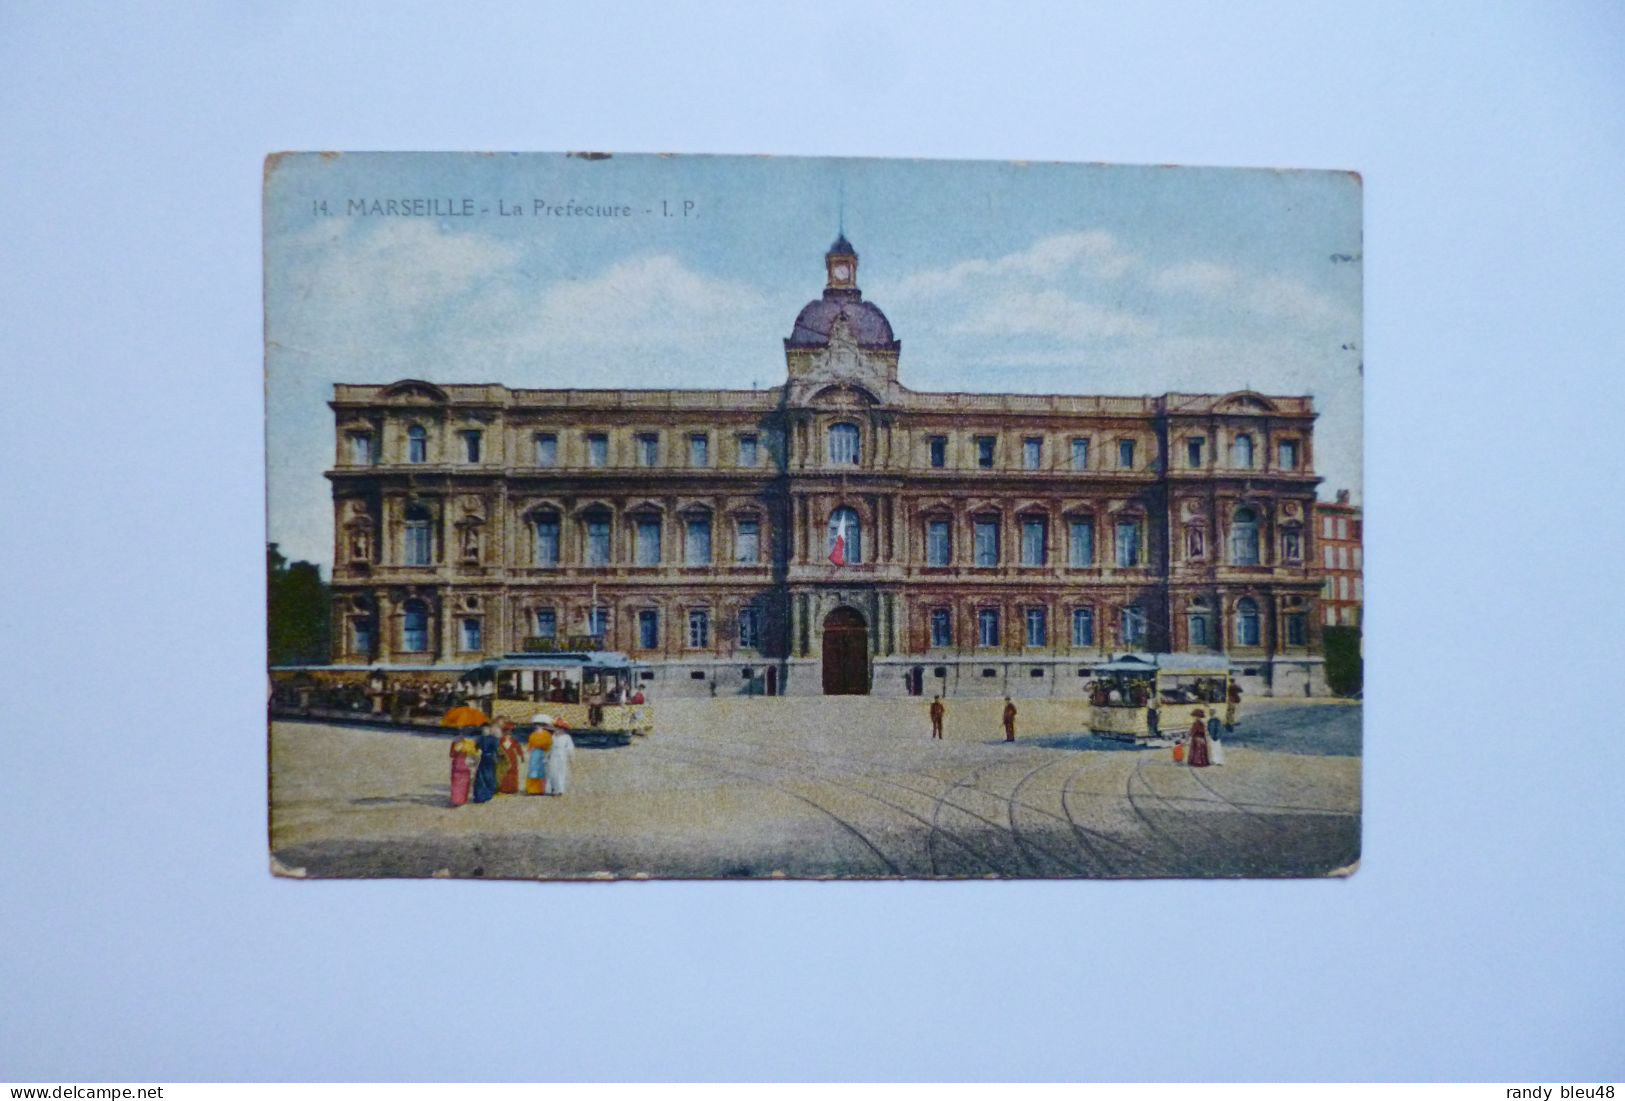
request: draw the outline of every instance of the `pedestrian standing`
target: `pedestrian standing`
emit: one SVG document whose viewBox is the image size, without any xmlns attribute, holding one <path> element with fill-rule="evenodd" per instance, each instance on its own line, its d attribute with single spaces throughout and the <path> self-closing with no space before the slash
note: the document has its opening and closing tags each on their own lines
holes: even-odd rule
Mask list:
<svg viewBox="0 0 1625 1101">
<path fill-rule="evenodd" d="M 1193 720 L 1189 732 L 1189 746 L 1187 756 L 1187 764 L 1191 767 L 1208 767 L 1210 763 L 1204 711 L 1198 709 L 1193 712 Z"/>
<path fill-rule="evenodd" d="M 473 801 L 477 803 L 489 802 L 496 794 L 498 788 L 497 763 L 500 754 L 500 727 L 492 722 L 476 739 L 479 755 L 473 778 Z"/>
<path fill-rule="evenodd" d="M 1005 732 L 1005 742 L 1015 742 L 1015 722 L 1018 712 L 1010 697 L 1006 695 L 1003 713 L 1003 724 Z"/>
<path fill-rule="evenodd" d="M 553 725 L 551 747 L 548 751 L 546 763 L 548 794 L 560 796 L 567 794 L 570 782 L 572 761 L 575 748 L 572 736 L 568 732 L 568 725 L 555 721 Z"/>
<path fill-rule="evenodd" d="M 1226 700 L 1226 706 L 1224 716 L 1224 724 L 1228 729 L 1233 730 L 1236 724 L 1237 712 L 1242 695 L 1242 691 L 1239 685 L 1232 683 L 1229 687 Z"/>
<path fill-rule="evenodd" d="M 1148 697 L 1146 716 L 1147 729 L 1149 738 L 1154 740 L 1159 737 L 1159 728 L 1160 720 L 1157 697 L 1154 691 Z"/>
<path fill-rule="evenodd" d="M 938 740 L 943 739 L 943 722 L 945 714 L 945 707 L 940 695 L 934 698 L 930 706 L 929 711 L 932 729 L 932 738 Z"/>
<path fill-rule="evenodd" d="M 471 743 L 465 736 L 454 739 L 450 747 L 450 804 L 455 807 L 465 805 L 468 801 L 471 777 L 470 760 Z"/>
<path fill-rule="evenodd" d="M 528 795 L 541 795 L 546 793 L 546 758 L 553 741 L 548 728 L 553 721 L 551 716 L 544 713 L 536 713 L 529 720 L 535 726 L 527 739 L 527 766 L 524 792 Z"/>
</svg>

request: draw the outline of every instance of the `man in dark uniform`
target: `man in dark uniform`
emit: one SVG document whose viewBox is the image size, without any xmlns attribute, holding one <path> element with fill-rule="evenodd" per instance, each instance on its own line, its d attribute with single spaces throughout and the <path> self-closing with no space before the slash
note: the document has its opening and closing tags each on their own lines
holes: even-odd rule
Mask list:
<svg viewBox="0 0 1625 1101">
<path fill-rule="evenodd" d="M 1006 695 L 1003 713 L 1003 724 L 1005 732 L 1005 742 L 1015 742 L 1015 720 L 1018 712 L 1010 697 Z"/>
<path fill-rule="evenodd" d="M 945 708 L 941 696 L 937 696 L 930 705 L 929 712 L 932 729 L 932 738 L 938 740 L 943 739 L 943 721 L 945 713 Z"/>
</svg>

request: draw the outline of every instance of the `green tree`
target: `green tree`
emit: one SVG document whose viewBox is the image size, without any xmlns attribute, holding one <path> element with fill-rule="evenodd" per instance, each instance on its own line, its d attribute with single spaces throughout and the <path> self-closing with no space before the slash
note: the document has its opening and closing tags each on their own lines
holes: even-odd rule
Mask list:
<svg viewBox="0 0 1625 1101">
<path fill-rule="evenodd" d="M 329 588 L 321 579 L 319 566 L 303 561 L 289 562 L 273 542 L 267 547 L 268 586 L 268 652 L 270 664 L 322 664 L 330 660 L 329 633 Z"/>
<path fill-rule="evenodd" d="M 1363 668 L 1361 629 L 1356 626 L 1325 626 L 1323 630 L 1326 663 L 1325 670 L 1327 683 L 1333 692 L 1342 695 L 1354 695 L 1362 690 Z"/>
</svg>

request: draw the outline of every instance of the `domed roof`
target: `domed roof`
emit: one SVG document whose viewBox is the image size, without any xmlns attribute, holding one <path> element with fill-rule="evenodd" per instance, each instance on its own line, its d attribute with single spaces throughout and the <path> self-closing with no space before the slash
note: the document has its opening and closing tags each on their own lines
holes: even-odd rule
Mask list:
<svg viewBox="0 0 1625 1101">
<path fill-rule="evenodd" d="M 822 346 L 827 344 L 837 318 L 844 315 L 855 339 L 860 346 L 891 346 L 895 344 L 892 328 L 883 312 L 873 304 L 861 300 L 857 291 L 826 290 L 823 297 L 807 304 L 797 316 L 792 333 L 786 343 L 790 346 Z"/>
<path fill-rule="evenodd" d="M 841 256 L 849 257 L 856 259 L 857 255 L 853 247 L 841 232 L 826 254 L 826 258 Z"/>
</svg>

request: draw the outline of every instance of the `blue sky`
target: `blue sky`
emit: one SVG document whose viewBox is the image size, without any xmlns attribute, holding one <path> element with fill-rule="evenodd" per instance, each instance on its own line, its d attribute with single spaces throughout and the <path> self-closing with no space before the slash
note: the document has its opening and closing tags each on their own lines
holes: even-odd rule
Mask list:
<svg viewBox="0 0 1625 1101">
<path fill-rule="evenodd" d="M 1358 179 L 1342 172 L 1136 167 L 1035 163 L 621 155 L 595 161 L 549 154 L 348 154 L 286 156 L 269 172 L 266 205 L 269 535 L 291 557 L 331 563 L 331 505 L 323 473 L 333 458 L 333 420 L 326 406 L 334 382 L 383 382 L 405 377 L 537 387 L 742 387 L 776 385 L 784 376 L 782 343 L 799 308 L 823 288 L 822 256 L 841 222 L 860 255 L 860 286 L 887 314 L 903 346 L 900 377 L 912 389 L 1127 394 L 1241 389 L 1315 396 L 1318 412 L 1316 465 L 1325 498 L 1346 487 L 1360 500 L 1361 197 Z M 474 216 L 402 217 L 349 215 L 352 199 L 473 200 Z M 629 206 L 631 215 L 614 218 L 535 214 L 535 203 Z"/>
</svg>

